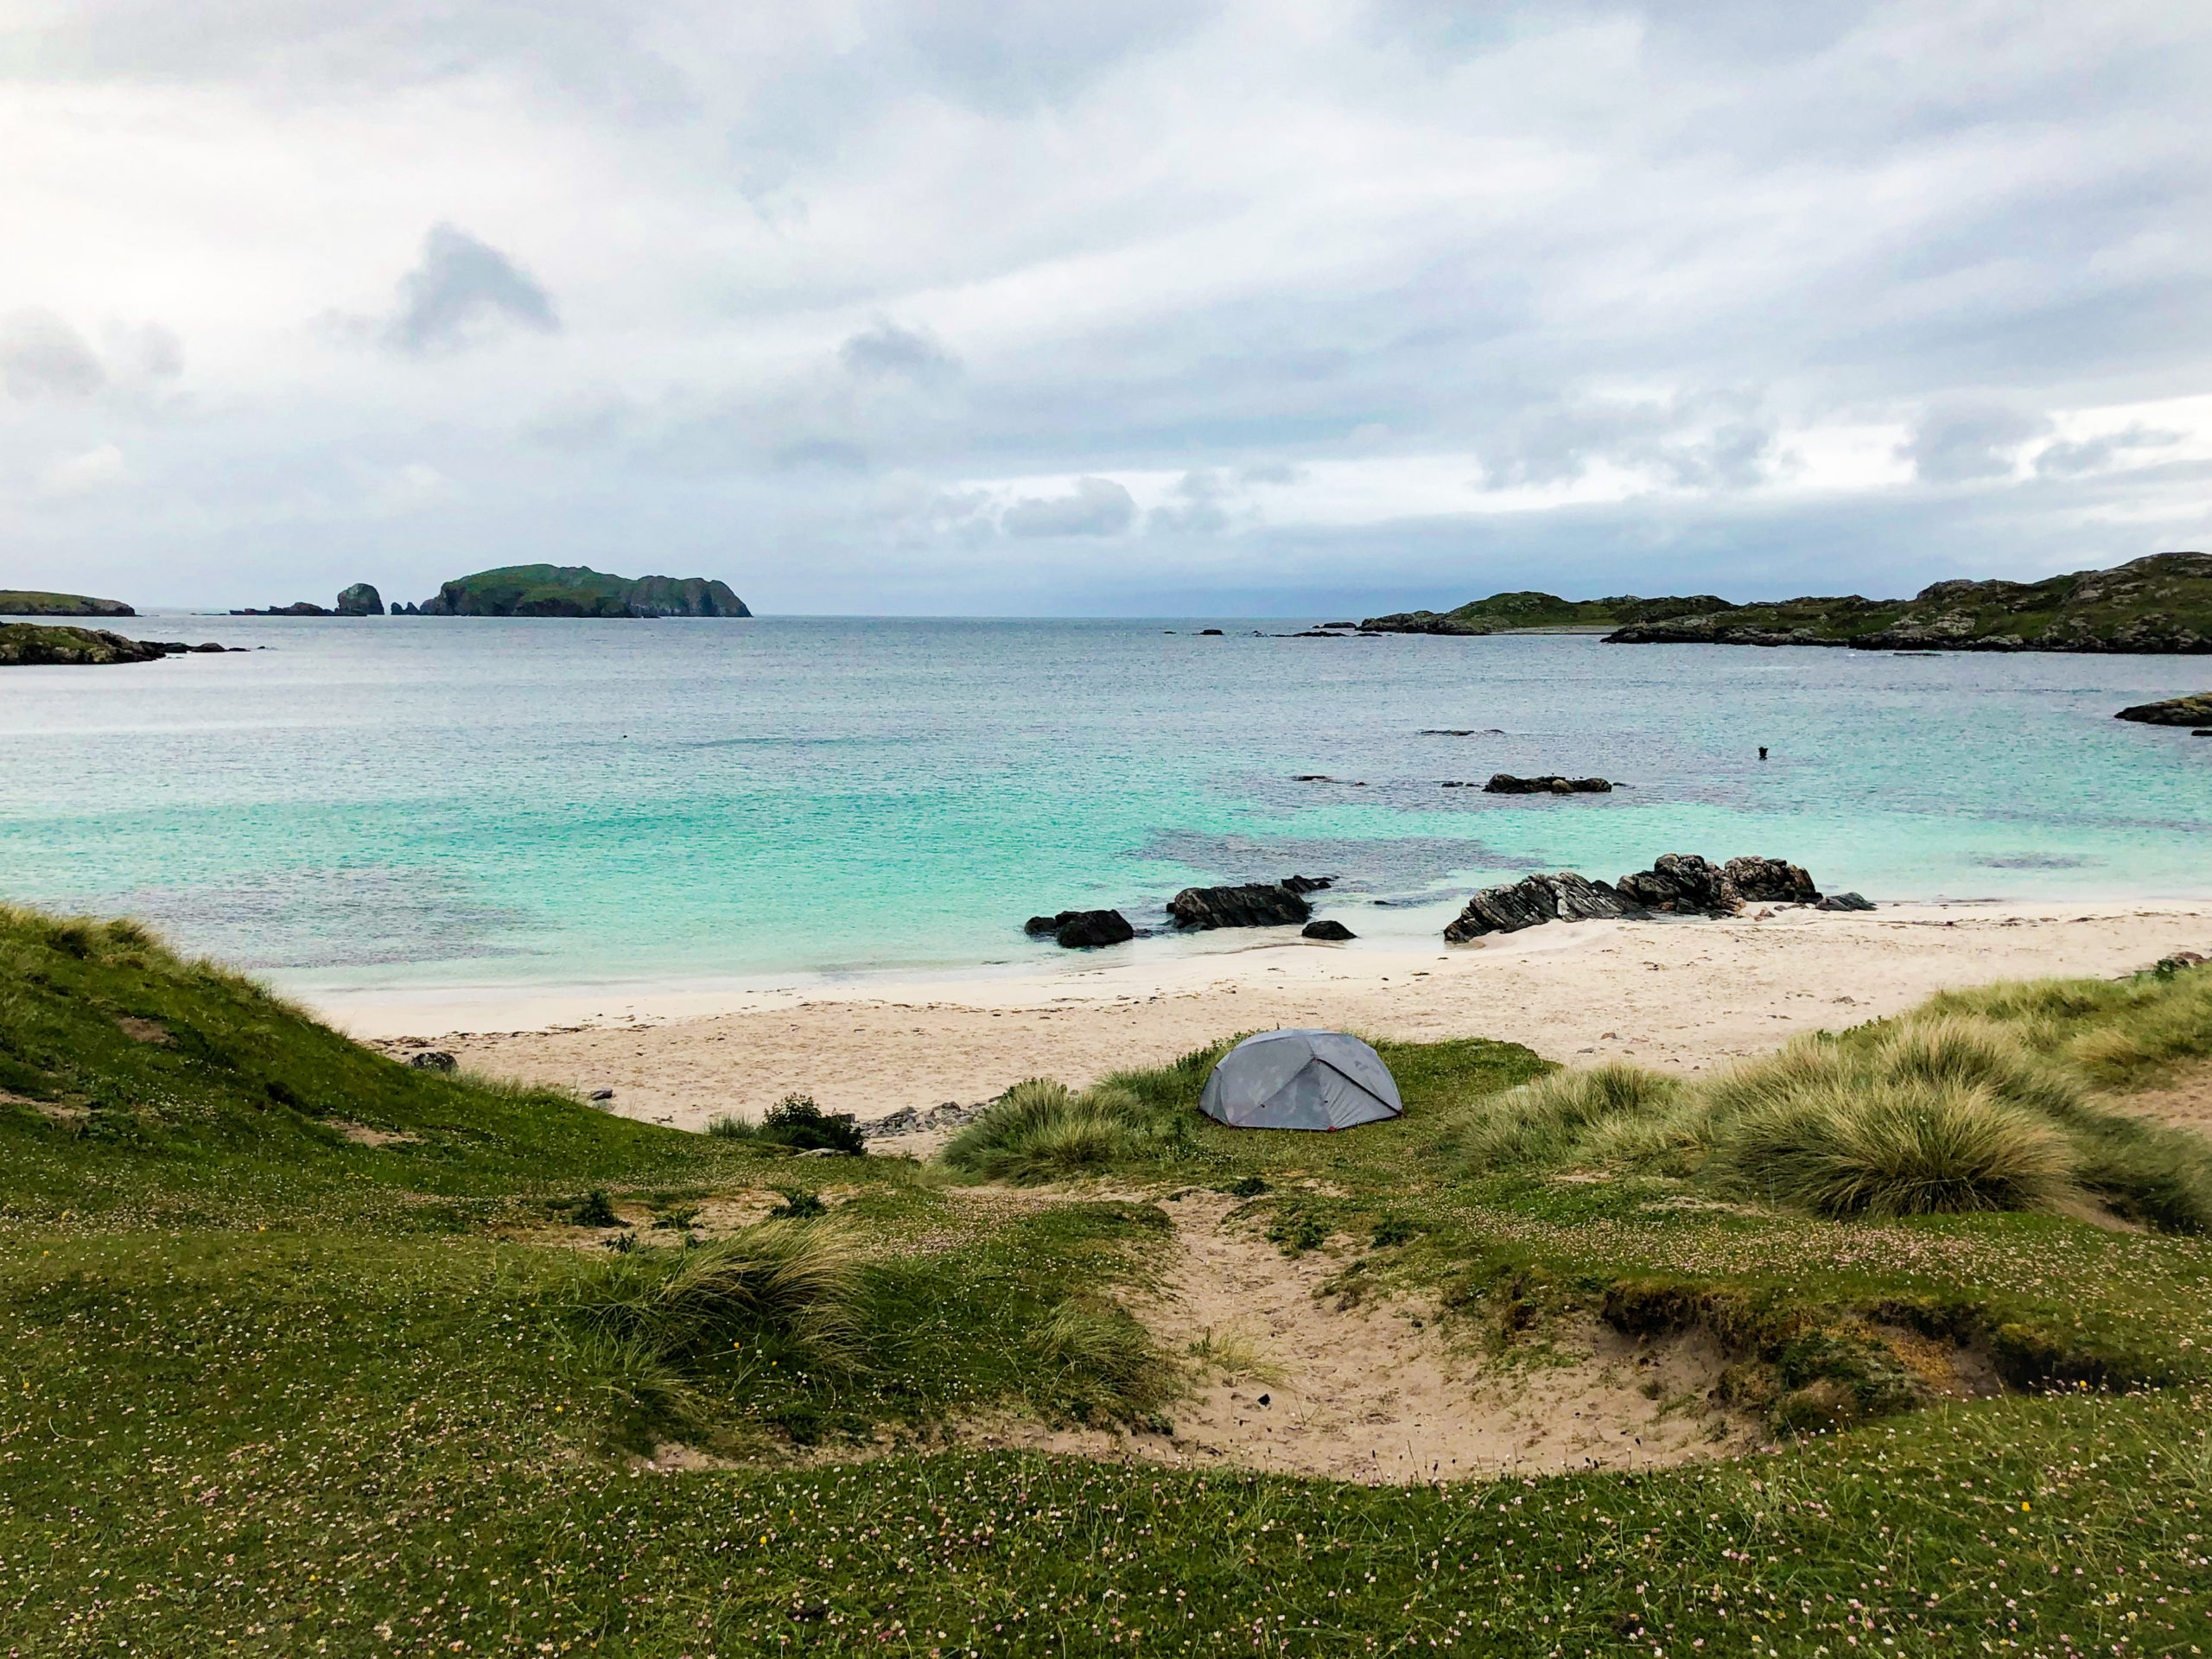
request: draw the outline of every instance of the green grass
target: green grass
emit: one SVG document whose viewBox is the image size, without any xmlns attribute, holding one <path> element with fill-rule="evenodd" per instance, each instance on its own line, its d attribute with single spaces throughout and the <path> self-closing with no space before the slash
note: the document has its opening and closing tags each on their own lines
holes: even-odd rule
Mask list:
<svg viewBox="0 0 2212 1659">
<path fill-rule="evenodd" d="M 1222 1045 L 1056 1102 L 1044 1119 L 1096 1112 L 1118 1126 L 1101 1161 L 1030 1133 L 982 1137 L 1014 1162 L 1111 1179 L 1057 1194 L 964 1192 L 946 1172 L 892 1159 L 794 1160 L 790 1148 L 628 1123 L 560 1094 L 413 1071 L 358 1048 L 245 980 L 175 957 L 135 928 L 0 912 L 0 1646 L 16 1654 L 438 1654 L 1077 1653 L 1725 1652 L 2174 1652 L 2207 1646 L 2212 1243 L 2018 1210 L 1844 1219 L 1721 1187 L 1700 1094 L 1624 1073 L 1573 1079 L 1523 1048 L 1477 1040 L 1382 1046 L 1408 1104 L 1405 1117 L 1338 1135 L 1239 1133 L 1198 1117 L 1196 1096 Z M 1172 1217 L 1190 1187 L 1232 1192 L 1289 1247 L 1327 1252 L 1337 1290 L 1421 1290 L 1452 1340 L 1541 1363 L 1554 1333 L 1594 1318 L 1656 1341 L 1699 1328 L 1737 1356 L 1726 1385 L 1802 1440 L 1725 1467 L 1387 1488 L 983 1452 L 960 1436 L 992 1413 L 1156 1431 L 1194 1379 L 1264 1370 L 1230 1331 L 1167 1356 L 1128 1312 L 1173 1259 Z M 2128 1033 L 2135 1079 L 2188 1057 L 2189 975 L 2126 988 L 1999 992 L 1945 1013 L 2015 1029 L 2013 1093 L 2059 1079 L 2037 1111 L 2075 1145 L 2109 1114 L 2080 1091 L 2101 1032 Z M 1885 1344 L 1897 1327 L 1983 1346 L 2027 1392 L 1966 1406 L 1926 1402 Z M 1880 1027 L 1831 1043 L 1912 1089 L 1991 1091 L 1989 1059 Z M 791 1217 L 708 1237 L 712 1199 L 774 1192 Z M 737 1466 L 644 1473 L 635 1459 L 673 1438 Z M 620 1254 L 575 1224 L 646 1206 Z"/>
</svg>

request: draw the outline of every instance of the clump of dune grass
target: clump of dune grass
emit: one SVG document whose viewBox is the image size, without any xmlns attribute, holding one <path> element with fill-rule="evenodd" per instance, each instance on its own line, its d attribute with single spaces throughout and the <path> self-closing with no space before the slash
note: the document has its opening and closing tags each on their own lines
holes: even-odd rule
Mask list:
<svg viewBox="0 0 2212 1659">
<path fill-rule="evenodd" d="M 827 1365 L 849 1359 L 858 1325 L 859 1255 L 844 1232 L 822 1222 L 768 1220 L 717 1243 L 687 1250 L 640 1250 L 601 1257 L 582 1272 L 566 1300 L 576 1324 L 587 1333 L 634 1344 L 662 1363 L 683 1367 L 768 1337 Z"/>
<path fill-rule="evenodd" d="M 1593 1132 L 1602 1126 L 1618 1131 L 1627 1122 L 1644 1123 L 1668 1115 L 1680 1104 L 1684 1086 L 1676 1079 L 1618 1061 L 1582 1070 L 1559 1070 L 1484 1103 L 1461 1140 L 1464 1154 L 1470 1168 L 1492 1170 L 1563 1166 L 1576 1161 Z"/>
<path fill-rule="evenodd" d="M 1054 1080 L 1034 1077 L 1014 1085 L 947 1144 L 942 1155 L 946 1164 L 972 1177 L 1031 1185 L 1101 1173 L 1112 1168 L 1170 1157 L 1185 1145 L 1191 1130 L 1180 1116 L 1157 1111 L 1125 1088 L 1108 1083 L 1078 1094 Z"/>
<path fill-rule="evenodd" d="M 1087 1421 L 1101 1417 L 1141 1423 L 1183 1391 L 1184 1379 L 1179 1368 L 1162 1353 L 1144 1325 L 1120 1305 L 1096 1295 L 1076 1295 L 1058 1303 L 1033 1332 L 1029 1344 L 1042 1366 L 1032 1391 L 1046 1406 Z"/>
<path fill-rule="evenodd" d="M 1837 1218 L 2015 1210 L 2047 1206 L 2069 1195 L 2073 1150 L 2056 1124 L 2025 1108 L 2007 1103 L 1980 1083 L 1863 1077 L 1838 1086 L 1796 1090 L 1745 1112 L 1727 1126 L 1713 1160 L 1718 1176 L 1756 1196 Z"/>
<path fill-rule="evenodd" d="M 1185 1351 L 1202 1374 L 1216 1375 L 1224 1386 L 1249 1381 L 1273 1386 L 1284 1382 L 1289 1374 L 1282 1365 L 1268 1357 L 1249 1332 L 1239 1327 L 1208 1328 L 1199 1339 L 1188 1343 Z"/>
</svg>

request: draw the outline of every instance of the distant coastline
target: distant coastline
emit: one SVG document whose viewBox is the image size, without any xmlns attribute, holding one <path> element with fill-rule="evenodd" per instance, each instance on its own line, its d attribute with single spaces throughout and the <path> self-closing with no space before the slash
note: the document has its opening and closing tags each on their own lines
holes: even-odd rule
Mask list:
<svg viewBox="0 0 2212 1659">
<path fill-rule="evenodd" d="M 2106 570 L 2082 571 L 2037 582 L 1950 580 L 1930 584 L 1910 600 L 1870 600 L 1856 594 L 1737 605 L 1712 595 L 1648 598 L 1624 595 L 1579 601 L 1534 591 L 1503 593 L 1444 612 L 1414 611 L 1367 619 L 1360 626 L 1368 632 L 1471 636 L 1510 632 L 1605 632 L 1606 643 L 1839 647 L 1882 651 L 2039 652 L 2126 654 L 2212 654 L 2212 556 L 2193 551 L 2156 554 Z"/>
</svg>

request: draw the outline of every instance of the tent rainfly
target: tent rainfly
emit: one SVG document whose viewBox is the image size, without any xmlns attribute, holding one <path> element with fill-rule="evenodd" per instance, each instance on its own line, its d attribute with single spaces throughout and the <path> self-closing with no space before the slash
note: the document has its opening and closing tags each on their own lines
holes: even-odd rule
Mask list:
<svg viewBox="0 0 2212 1659">
<path fill-rule="evenodd" d="M 1394 1078 L 1376 1052 L 1359 1039 L 1340 1033 L 1300 1029 L 1263 1033 L 1240 1042 L 1216 1066 L 1205 1085 L 1199 1108 L 1211 1117 L 1235 1128 L 1335 1130 L 1402 1115 L 1403 1108 Z"/>
</svg>

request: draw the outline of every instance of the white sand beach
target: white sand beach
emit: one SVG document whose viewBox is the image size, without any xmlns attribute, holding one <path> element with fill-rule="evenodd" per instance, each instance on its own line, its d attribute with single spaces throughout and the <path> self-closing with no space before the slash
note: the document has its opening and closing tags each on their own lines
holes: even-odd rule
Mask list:
<svg viewBox="0 0 2212 1659">
<path fill-rule="evenodd" d="M 867 987 L 531 992 L 346 998 L 321 1010 L 345 1030 L 403 1052 L 426 1045 L 449 1050 L 481 1071 L 613 1093 L 614 1110 L 694 1129 L 721 1112 L 753 1116 L 787 1093 L 808 1093 L 827 1109 L 874 1118 L 902 1107 L 984 1101 L 1019 1078 L 1047 1074 L 1079 1086 L 1117 1068 L 1157 1063 L 1237 1031 L 1319 1025 L 1399 1039 L 1470 1035 L 1513 1040 L 1573 1065 L 1618 1057 L 1690 1073 L 1773 1047 L 1796 1033 L 1893 1014 L 1939 989 L 2008 978 L 2128 974 L 2178 950 L 2212 950 L 2212 903 L 2075 902 L 2063 904 L 1885 906 L 1871 914 L 1761 907 L 1731 921 L 1555 924 L 1471 947 L 1376 950 L 1315 944 L 1274 933 L 1213 937 L 1217 950 L 1172 956 L 1145 943 L 1096 955 L 1072 953 L 1065 969 L 1014 977 L 871 982 Z"/>
</svg>

